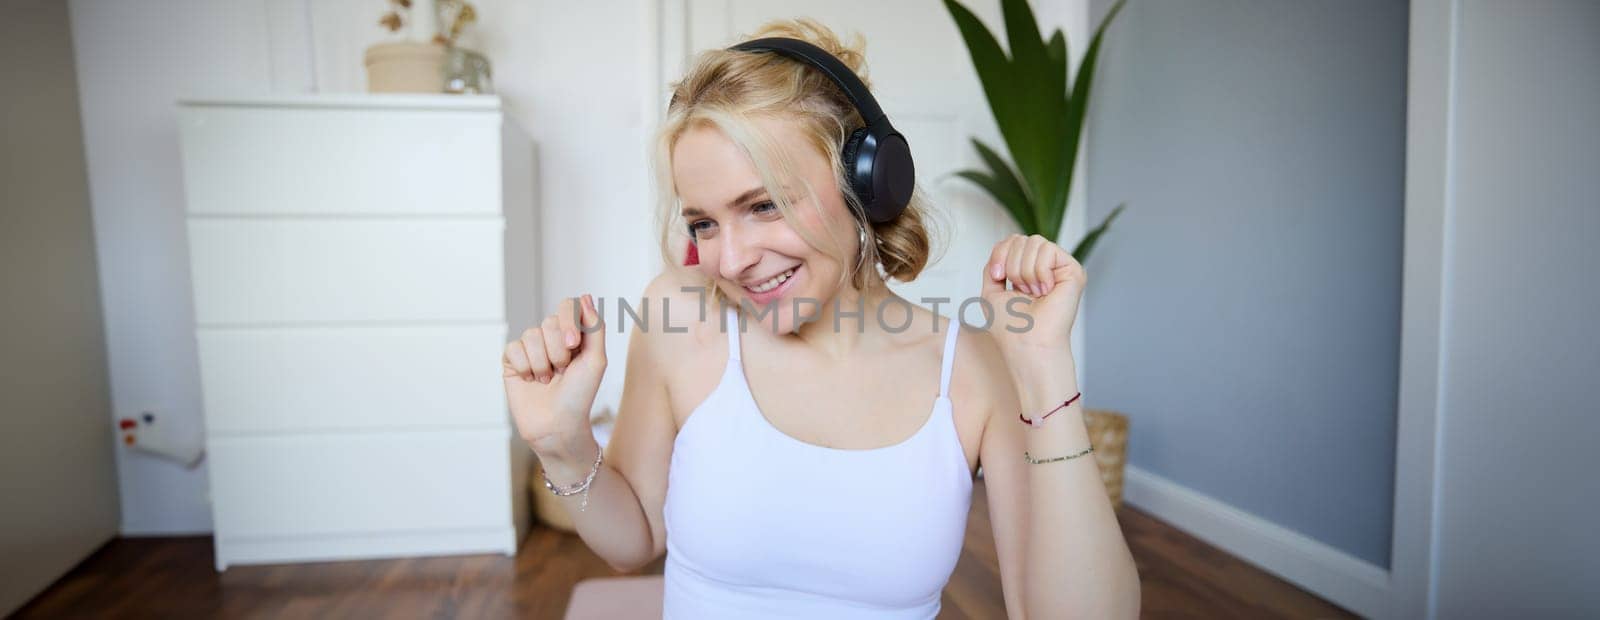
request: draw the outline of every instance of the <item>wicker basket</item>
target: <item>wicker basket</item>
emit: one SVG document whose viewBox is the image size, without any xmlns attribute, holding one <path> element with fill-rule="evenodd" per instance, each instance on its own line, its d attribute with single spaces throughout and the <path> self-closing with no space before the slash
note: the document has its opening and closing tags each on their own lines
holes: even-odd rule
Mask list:
<svg viewBox="0 0 1600 620">
<path fill-rule="evenodd" d="M 1100 471 L 1102 479 L 1113 507 L 1120 507 L 1122 503 L 1124 471 L 1129 424 L 1127 416 L 1111 410 L 1085 409 L 1085 420 L 1090 440 Z"/>
</svg>

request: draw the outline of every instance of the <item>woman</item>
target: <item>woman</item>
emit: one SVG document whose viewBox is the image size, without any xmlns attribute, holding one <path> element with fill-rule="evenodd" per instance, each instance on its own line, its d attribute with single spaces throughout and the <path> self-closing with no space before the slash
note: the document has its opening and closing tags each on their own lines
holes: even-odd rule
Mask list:
<svg viewBox="0 0 1600 620">
<path fill-rule="evenodd" d="M 889 222 L 868 219 L 841 166 L 841 146 L 864 119 L 835 83 L 808 64 L 775 54 L 717 49 L 701 55 L 676 89 L 656 150 L 663 201 L 663 248 L 676 256 L 675 234 L 687 234 L 700 262 L 687 269 L 670 269 L 649 285 L 644 297 L 659 308 L 631 333 L 620 413 L 605 455 L 592 436 L 587 418 L 606 365 L 603 325 L 592 298 L 573 299 L 505 349 L 505 387 L 516 422 L 586 543 L 617 570 L 631 571 L 666 553 L 664 612 L 668 617 L 933 618 L 961 548 L 976 467 L 983 463 L 1006 607 L 1011 618 L 1137 616 L 1140 590 L 1134 565 L 1088 449 L 1069 338 L 1086 277 L 1064 250 L 1039 236 L 1002 239 L 978 273 L 991 320 L 985 329 L 963 327 L 901 298 L 885 287 L 884 277 L 911 281 L 929 261 L 922 195 Z M 753 36 L 800 39 L 827 51 L 859 75 L 864 63 L 859 40 L 850 47 L 813 20 L 768 23 Z"/>
</svg>

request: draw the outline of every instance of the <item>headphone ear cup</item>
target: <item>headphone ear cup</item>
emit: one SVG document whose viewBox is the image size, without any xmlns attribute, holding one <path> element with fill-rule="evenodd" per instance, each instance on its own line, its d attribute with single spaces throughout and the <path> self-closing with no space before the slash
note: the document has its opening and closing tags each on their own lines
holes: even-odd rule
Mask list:
<svg viewBox="0 0 1600 620">
<path fill-rule="evenodd" d="M 864 180 L 870 181 L 873 200 L 872 222 L 877 223 L 890 221 L 898 217 L 909 204 L 913 196 L 915 173 L 909 147 L 902 135 L 890 128 L 887 132 L 868 137 L 872 174 Z"/>
<path fill-rule="evenodd" d="M 868 133 L 867 128 L 863 127 L 856 130 L 847 138 L 841 151 L 841 158 L 847 179 L 860 202 L 864 212 L 870 213 L 871 208 L 873 187 L 871 182 L 872 162 L 858 162 L 861 148 Z"/>
</svg>

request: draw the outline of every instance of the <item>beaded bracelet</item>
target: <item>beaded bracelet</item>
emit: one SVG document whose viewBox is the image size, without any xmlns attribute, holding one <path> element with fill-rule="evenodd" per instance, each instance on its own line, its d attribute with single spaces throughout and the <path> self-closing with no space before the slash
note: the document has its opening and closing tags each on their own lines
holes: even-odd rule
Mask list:
<svg viewBox="0 0 1600 620">
<path fill-rule="evenodd" d="M 598 450 L 596 459 L 589 473 L 583 482 L 566 487 L 558 487 L 549 479 L 547 471 L 541 468 L 541 472 L 545 486 L 555 495 L 563 497 L 583 493 L 580 503 L 580 513 L 586 510 L 588 491 L 602 464 L 604 449 Z"/>
<path fill-rule="evenodd" d="M 1026 463 L 1035 465 L 1053 463 L 1077 458 L 1093 452 L 1093 447 L 1092 446 L 1074 454 L 1044 459 L 1034 459 L 1026 450 L 1024 453 Z"/>
<path fill-rule="evenodd" d="M 1060 405 L 1041 416 L 1030 420 L 1025 414 L 1019 413 L 1019 419 L 1024 423 L 1034 427 L 1042 427 L 1045 419 L 1056 412 L 1061 410 L 1069 406 L 1081 397 L 1081 391 Z"/>
</svg>

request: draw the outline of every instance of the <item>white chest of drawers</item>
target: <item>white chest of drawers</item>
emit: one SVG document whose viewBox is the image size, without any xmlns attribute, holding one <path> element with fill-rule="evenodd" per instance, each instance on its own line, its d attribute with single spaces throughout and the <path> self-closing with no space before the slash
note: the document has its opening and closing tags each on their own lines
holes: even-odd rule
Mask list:
<svg viewBox="0 0 1600 620">
<path fill-rule="evenodd" d="M 529 520 L 525 491 L 529 452 L 510 423 L 499 378 L 501 349 L 510 339 L 508 325 L 534 325 L 538 307 L 532 146 L 492 96 L 318 96 L 185 100 L 179 107 L 187 225 L 218 570 L 240 564 L 486 552 L 514 553 Z"/>
</svg>

